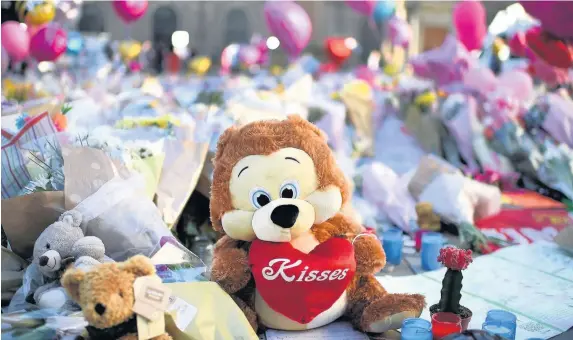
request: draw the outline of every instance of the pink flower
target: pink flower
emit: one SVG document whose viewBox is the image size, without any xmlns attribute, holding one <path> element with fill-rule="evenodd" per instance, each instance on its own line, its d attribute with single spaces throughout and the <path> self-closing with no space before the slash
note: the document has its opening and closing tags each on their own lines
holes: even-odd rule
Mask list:
<svg viewBox="0 0 573 340">
<path fill-rule="evenodd" d="M 465 250 L 454 247 L 446 247 L 441 249 L 437 260 L 450 269 L 460 271 L 466 269 L 471 262 L 473 261 L 472 256 L 472 250 Z"/>
</svg>

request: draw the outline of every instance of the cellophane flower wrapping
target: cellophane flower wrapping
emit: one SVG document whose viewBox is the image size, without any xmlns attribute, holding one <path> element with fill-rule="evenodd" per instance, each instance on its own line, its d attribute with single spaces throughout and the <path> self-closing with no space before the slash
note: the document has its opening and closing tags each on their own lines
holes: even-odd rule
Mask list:
<svg viewBox="0 0 573 340">
<path fill-rule="evenodd" d="M 555 93 L 549 93 L 539 97 L 535 104 L 524 114 L 522 118 L 528 131 L 538 129 L 542 129 L 558 142 L 573 147 L 573 101 Z"/>
<path fill-rule="evenodd" d="M 563 144 L 557 145 L 547 140 L 543 148 L 543 160 L 540 164 L 537 173 L 539 180 L 551 188 L 559 191 L 570 199 L 573 199 L 573 152 L 567 145 Z"/>
</svg>

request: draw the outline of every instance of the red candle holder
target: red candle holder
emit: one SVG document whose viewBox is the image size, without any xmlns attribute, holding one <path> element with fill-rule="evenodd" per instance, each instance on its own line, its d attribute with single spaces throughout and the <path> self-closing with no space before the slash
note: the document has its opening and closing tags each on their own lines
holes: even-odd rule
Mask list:
<svg viewBox="0 0 573 340">
<path fill-rule="evenodd" d="M 460 333 L 462 329 L 460 316 L 453 313 L 443 312 L 439 312 L 432 315 L 432 333 L 435 339 L 440 339 L 450 334 Z"/>
</svg>

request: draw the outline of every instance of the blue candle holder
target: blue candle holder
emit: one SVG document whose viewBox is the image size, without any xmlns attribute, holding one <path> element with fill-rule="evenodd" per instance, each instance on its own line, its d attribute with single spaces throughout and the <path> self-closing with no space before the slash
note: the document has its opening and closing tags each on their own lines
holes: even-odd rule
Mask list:
<svg viewBox="0 0 573 340">
<path fill-rule="evenodd" d="M 430 232 L 422 234 L 421 260 L 422 269 L 426 271 L 430 271 L 435 270 L 441 268 L 441 264 L 437 260 L 440 250 L 445 242 L 444 238 L 440 233 L 434 232 Z"/>
<path fill-rule="evenodd" d="M 486 318 L 485 323 L 498 324 L 511 330 L 511 336 L 505 336 L 510 340 L 514 340 L 516 333 L 516 324 L 517 320 L 516 315 L 510 312 L 503 310 L 499 310 L 495 309 L 497 310 L 492 310 L 488 311 Z"/>
<path fill-rule="evenodd" d="M 392 229 L 383 233 L 382 238 L 383 248 L 386 254 L 386 261 L 390 264 L 396 266 L 400 264 L 402 259 L 402 252 L 403 244 L 402 231 L 397 229 Z"/>
<path fill-rule="evenodd" d="M 401 329 L 401 340 L 432 340 L 431 325 L 429 321 L 423 319 L 417 318 L 408 318 L 403 321 Z"/>
<path fill-rule="evenodd" d="M 514 333 L 510 326 L 507 325 L 500 322 L 494 322 L 485 322 L 482 326 L 482 330 L 486 331 L 491 334 L 496 335 L 502 336 L 503 338 L 511 340 L 514 340 Z"/>
</svg>

